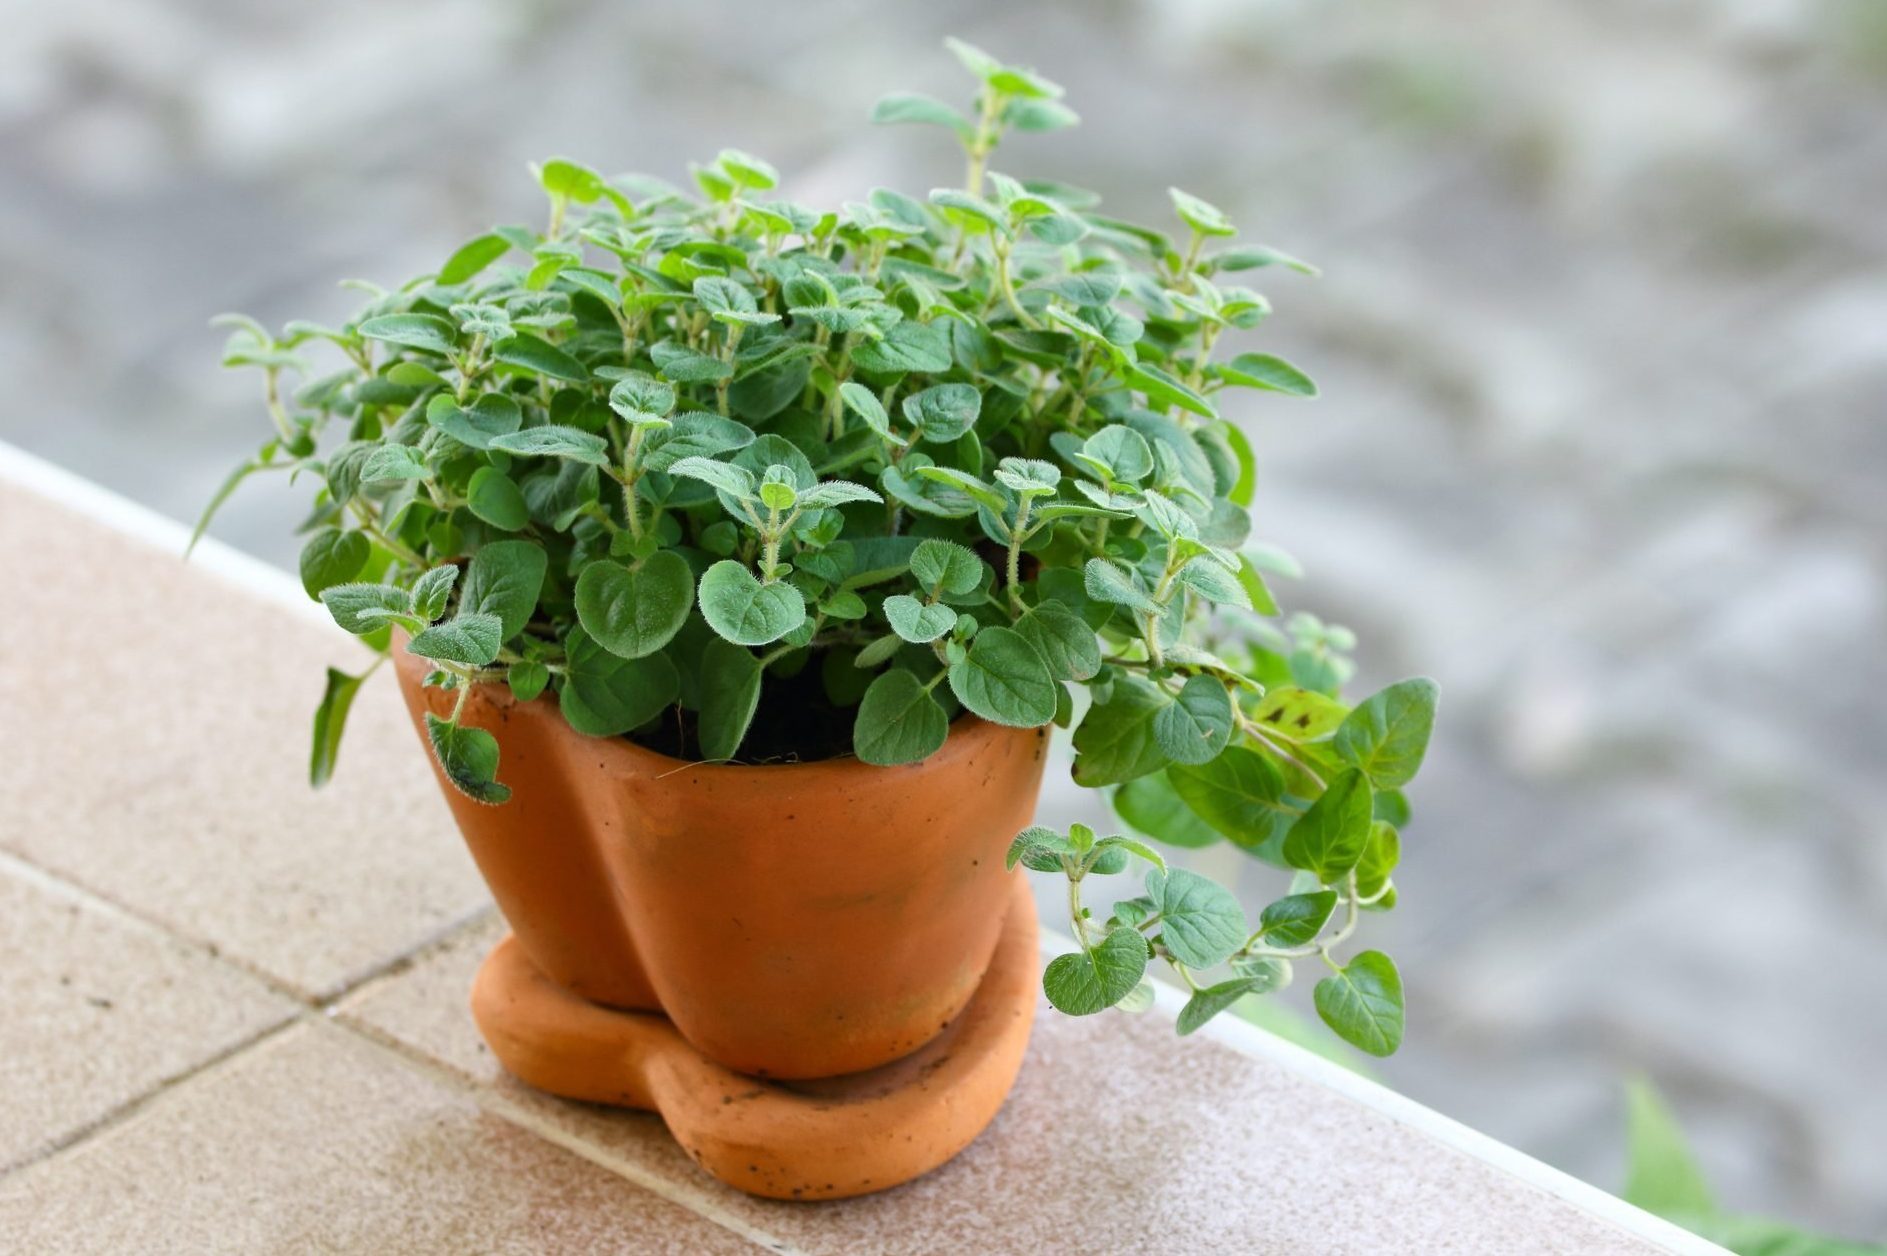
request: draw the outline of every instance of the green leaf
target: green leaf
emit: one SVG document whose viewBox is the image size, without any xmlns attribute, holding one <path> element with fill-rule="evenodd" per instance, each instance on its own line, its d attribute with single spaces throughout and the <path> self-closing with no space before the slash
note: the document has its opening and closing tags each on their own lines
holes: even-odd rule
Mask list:
<svg viewBox="0 0 1887 1256">
<path fill-rule="evenodd" d="M 508 475 L 490 466 L 483 466 L 474 471 L 467 488 L 467 508 L 479 519 L 503 531 L 519 531 L 529 524 L 529 510 L 521 489 Z"/>
<path fill-rule="evenodd" d="M 539 181 L 544 190 L 552 196 L 563 197 L 581 203 L 592 203 L 603 195 L 606 183 L 598 173 L 577 163 L 562 158 L 554 158 L 545 162 L 538 172 Z"/>
<path fill-rule="evenodd" d="M 425 718 L 428 737 L 436 757 L 451 784 L 476 801 L 492 805 L 501 804 L 511 797 L 511 789 L 495 781 L 499 755 L 498 746 L 492 734 L 484 730 L 462 726 L 442 719 L 428 711 Z"/>
<path fill-rule="evenodd" d="M 425 414 L 428 424 L 470 447 L 482 451 L 490 448 L 493 440 L 517 432 L 522 422 L 522 412 L 516 400 L 501 394 L 488 393 L 480 395 L 469 409 L 460 407 L 451 396 L 442 394 L 434 396 L 428 403 Z"/>
<path fill-rule="evenodd" d="M 425 571 L 415 582 L 412 591 L 413 612 L 428 623 L 443 615 L 459 573 L 458 566 L 445 564 Z"/>
<path fill-rule="evenodd" d="M 669 341 L 662 341 L 651 347 L 651 355 L 663 377 L 676 383 L 685 384 L 717 382 L 731 377 L 735 371 L 732 365 L 718 358 L 690 350 L 686 346 Z"/>
<path fill-rule="evenodd" d="M 1254 722 L 1269 732 L 1293 742 L 1316 741 L 1328 736 L 1341 724 L 1349 709 L 1323 694 L 1293 686 L 1281 686 L 1267 692 L 1253 714 Z"/>
<path fill-rule="evenodd" d="M 501 622 L 502 640 L 510 640 L 522 630 L 536 607 L 548 567 L 548 556 L 541 546 L 526 540 L 505 540 L 487 543 L 472 556 L 461 590 L 460 611 L 496 615 Z"/>
<path fill-rule="evenodd" d="M 406 590 L 390 585 L 370 583 L 348 583 L 324 588 L 319 596 L 338 626 L 355 635 L 364 635 L 380 628 L 383 622 L 381 617 L 363 616 L 363 612 L 375 610 L 405 614 L 412 610 L 412 598 Z"/>
<path fill-rule="evenodd" d="M 893 93 L 882 97 L 874 106 L 869 119 L 876 124 L 927 124 L 944 126 L 950 129 L 967 144 L 973 137 L 974 129 L 970 122 L 957 111 L 935 98 L 915 93 Z"/>
<path fill-rule="evenodd" d="M 664 648 L 686 622 L 695 597 L 693 574 L 686 561 L 676 551 L 657 551 L 635 569 L 605 558 L 584 566 L 574 587 L 574 603 L 578 619 L 589 636 L 606 650 L 629 660 L 643 657 Z"/>
<path fill-rule="evenodd" d="M 1147 874 L 1146 891 L 1161 915 L 1161 941 L 1177 961 L 1191 968 L 1204 969 L 1222 962 L 1243 944 L 1246 932 L 1244 916 L 1236 898 L 1229 891 L 1208 878 L 1180 867 L 1167 870 L 1154 869 Z"/>
<path fill-rule="evenodd" d="M 1306 374 L 1282 358 L 1262 353 L 1243 353 L 1214 369 L 1214 374 L 1227 383 L 1282 393 L 1304 398 L 1315 398 L 1318 394 L 1317 386 Z"/>
<path fill-rule="evenodd" d="M 268 469 L 268 465 L 254 459 L 243 463 L 234 468 L 219 486 L 206 505 L 196 524 L 186 545 L 185 554 L 186 559 L 204 535 L 214 515 L 248 476 L 260 470 Z M 335 495 L 338 502 L 345 502 L 351 493 Z"/>
<path fill-rule="evenodd" d="M 985 565 L 975 553 L 963 546 L 937 539 L 926 539 L 917 545 L 910 556 L 910 571 L 919 586 L 931 599 L 952 596 L 961 597 L 976 592 L 982 585 Z"/>
<path fill-rule="evenodd" d="M 1248 995 L 1262 993 L 1272 988 L 1274 983 L 1264 977 L 1238 977 L 1194 991 L 1176 1019 L 1176 1031 L 1181 1036 L 1189 1035 Z"/>
<path fill-rule="evenodd" d="M 483 666 L 495 660 L 504 639 L 501 620 L 493 614 L 470 613 L 428 627 L 413 637 L 407 647 L 409 653 L 437 661 L 453 662 L 469 666 Z"/>
<path fill-rule="evenodd" d="M 941 330 L 928 324 L 905 321 L 893 326 L 881 340 L 865 340 L 853 350 L 853 362 L 859 369 L 878 374 L 903 373 L 935 373 L 949 370 L 952 361 L 948 341 Z"/>
<path fill-rule="evenodd" d="M 741 562 L 724 559 L 712 565 L 700 581 L 699 602 L 704 619 L 717 634 L 736 645 L 763 646 L 786 636 L 806 620 L 805 600 L 794 586 L 783 581 L 763 585 Z"/>
<path fill-rule="evenodd" d="M 883 499 L 878 493 L 862 485 L 842 480 L 827 480 L 819 483 L 796 494 L 798 504 L 806 510 L 830 508 L 846 504 L 860 502 L 882 503 Z"/>
<path fill-rule="evenodd" d="M 1154 733 L 1166 755 L 1178 764 L 1195 765 L 1206 763 L 1217 757 L 1228 745 L 1233 727 L 1233 706 L 1224 683 L 1211 677 L 1196 674 L 1186 681 L 1176 699 L 1161 709 L 1155 717 Z"/>
<path fill-rule="evenodd" d="M 1177 188 L 1169 188 L 1169 195 L 1178 216 L 1195 231 L 1206 236 L 1230 236 L 1236 234 L 1236 229 L 1218 208 Z"/>
<path fill-rule="evenodd" d="M 1420 769 L 1432 731 L 1439 691 L 1435 682 L 1424 677 L 1394 683 L 1357 706 L 1338 727 L 1332 745 L 1341 758 L 1363 770 L 1376 789 L 1397 789 L 1407 784 Z"/>
<path fill-rule="evenodd" d="M 1294 822 L 1286 836 L 1282 852 L 1287 865 L 1310 872 L 1326 885 L 1339 883 L 1359 862 L 1369 841 L 1372 809 L 1371 789 L 1362 772 L 1348 768 L 1331 780 L 1324 793 Z"/>
<path fill-rule="evenodd" d="M 492 352 L 496 360 L 538 375 L 574 383 L 588 383 L 590 373 L 579 361 L 562 349 L 526 332 L 520 333 L 496 346 Z"/>
<path fill-rule="evenodd" d="M 1303 274 L 1313 276 L 1320 274 L 1318 268 L 1310 263 L 1269 246 L 1255 245 L 1230 249 L 1211 258 L 1215 271 L 1235 272 L 1273 265 L 1280 265 Z"/>
<path fill-rule="evenodd" d="M 565 677 L 560 696 L 560 710 L 574 731 L 590 736 L 617 737 L 649 722 L 679 698 L 680 677 L 672 661 L 663 653 L 632 660 L 610 653 L 595 642 L 580 627 L 572 630 L 566 639 Z"/>
<path fill-rule="evenodd" d="M 1073 742 L 1077 755 L 1073 770 L 1075 782 L 1090 787 L 1122 783 L 1166 767 L 1169 760 L 1160 748 L 1152 726 L 1158 712 L 1167 701 L 1155 686 L 1139 677 L 1124 676 L 1116 680 L 1107 701 L 1094 704 L 1074 733 Z"/>
<path fill-rule="evenodd" d="M 313 534 L 303 548 L 299 560 L 300 577 L 305 590 L 311 598 L 318 598 L 324 589 L 350 581 L 361 572 L 371 554 L 371 545 L 365 535 L 356 531 L 344 532 L 335 528 L 324 528 Z"/>
<path fill-rule="evenodd" d="M 860 417 L 873 432 L 894 444 L 903 445 L 908 443 L 893 434 L 887 414 L 877 395 L 863 385 L 852 380 L 840 385 L 839 391 L 845 406 Z"/>
<path fill-rule="evenodd" d="M 1176 406 L 1207 418 L 1218 418 L 1218 411 L 1210 401 L 1186 384 L 1162 369 L 1149 363 L 1130 363 L 1126 370 L 1127 383 L 1145 394 L 1151 407 L 1157 411 Z"/>
<path fill-rule="evenodd" d="M 980 413 L 981 395 L 975 387 L 961 383 L 944 383 L 927 388 L 905 399 L 902 405 L 904 415 L 918 430 L 923 441 L 935 444 L 947 444 L 957 440 L 973 429 Z"/>
<path fill-rule="evenodd" d="M 754 498 L 756 491 L 754 475 L 743 467 L 706 457 L 690 456 L 674 462 L 668 469 L 668 474 L 693 479 L 708 484 L 738 500 L 749 500 Z"/>
<path fill-rule="evenodd" d="M 326 687 L 313 719 L 312 744 L 309 774 L 311 787 L 323 786 L 331 777 L 337 760 L 339 746 L 353 701 L 367 678 L 366 674 L 355 676 L 331 667 L 327 671 Z"/>
<path fill-rule="evenodd" d="M 1245 746 L 1233 745 L 1204 765 L 1175 765 L 1167 772 L 1175 790 L 1194 813 L 1220 833 L 1246 849 L 1257 849 L 1280 834 L 1296 816 L 1286 799 L 1283 779 L 1278 769 L 1260 753 Z"/>
<path fill-rule="evenodd" d="M 1400 840 L 1398 831 L 1392 824 L 1376 819 L 1371 825 L 1365 851 L 1357 866 L 1357 888 L 1360 896 L 1373 897 L 1381 893 L 1399 862 L 1400 852 Z"/>
<path fill-rule="evenodd" d="M 363 460 L 360 467 L 360 482 L 372 484 L 422 479 L 427 476 L 427 468 L 424 460 L 417 450 L 409 446 L 400 444 L 387 444 L 374 448 Z"/>
<path fill-rule="evenodd" d="M 1178 796 L 1164 772 L 1154 772 L 1129 781 L 1113 794 L 1112 802 L 1116 812 L 1129 826 L 1166 844 L 1183 848 L 1205 847 L 1222 840 L 1220 835 L 1191 811 Z"/>
<path fill-rule="evenodd" d="M 1405 1016 L 1401 978 L 1392 960 L 1380 952 L 1366 950 L 1337 973 L 1318 982 L 1312 994 L 1319 1015 L 1338 1036 L 1366 1053 L 1380 1057 L 1394 1053 L 1403 1038 Z"/>
<path fill-rule="evenodd" d="M 607 442 L 601 437 L 572 427 L 560 425 L 545 425 L 491 438 L 488 448 L 527 457 L 558 457 L 589 465 L 602 466 L 609 463 Z"/>
<path fill-rule="evenodd" d="M 475 238 L 454 252 L 437 274 L 437 283 L 446 286 L 456 285 L 474 277 L 509 251 L 511 244 L 505 237 L 492 233 Z"/>
<path fill-rule="evenodd" d="M 389 314 L 367 319 L 359 325 L 358 331 L 364 337 L 402 346 L 444 354 L 452 353 L 458 334 L 456 327 L 445 319 L 433 315 L 415 314 Z"/>
<path fill-rule="evenodd" d="M 1126 606 L 1141 613 L 1157 613 L 1160 608 L 1136 576 L 1123 566 L 1111 560 L 1097 557 L 1089 560 L 1084 568 L 1084 587 L 1088 597 L 1095 601 Z"/>
<path fill-rule="evenodd" d="M 537 698 L 549 684 L 550 672 L 545 664 L 536 660 L 524 659 L 509 665 L 506 678 L 508 686 L 515 700 L 521 703 L 528 703 Z"/>
<path fill-rule="evenodd" d="M 1102 659 L 1094 631 L 1077 613 L 1060 601 L 1044 601 L 1024 614 L 1014 625 L 1014 629 L 1034 646 L 1048 664 L 1051 675 L 1058 680 L 1083 681 L 1093 678 L 1100 670 Z"/>
<path fill-rule="evenodd" d="M 1147 944 L 1138 932 L 1122 925 L 1113 929 L 1092 949 L 1056 957 L 1045 969 L 1043 983 L 1045 994 L 1052 1005 L 1067 1015 L 1093 1015 L 1120 1002 L 1134 990 L 1146 970 Z"/>
<path fill-rule="evenodd" d="M 1153 472 L 1155 466 L 1152 451 L 1145 438 L 1130 428 L 1117 423 L 1103 428 L 1088 438 L 1082 448 L 1082 454 L 1106 471 L 1111 480 L 1134 485 Z"/>
<path fill-rule="evenodd" d="M 953 693 L 970 711 L 994 723 L 1015 727 L 1037 727 L 1055 718 L 1057 686 L 1043 657 L 1023 635 L 1009 628 L 991 627 L 976 633 L 964 658 L 949 668 L 948 680 Z"/>
<path fill-rule="evenodd" d="M 1294 947 L 1306 945 L 1318 937 L 1328 922 L 1338 900 L 1337 892 L 1330 890 L 1289 895 L 1275 901 L 1263 909 L 1260 919 L 1260 932 L 1265 943 L 1278 947 Z"/>
<path fill-rule="evenodd" d="M 702 756 L 708 760 L 726 760 L 734 758 L 753 718 L 762 690 L 763 670 L 758 659 L 745 648 L 716 637 L 708 640 L 702 650 L 699 672 L 700 693 L 699 736 Z"/>
<path fill-rule="evenodd" d="M 1671 1217 L 1686 1214 L 1714 1215 L 1718 1205 L 1673 1114 L 1649 1083 L 1638 1077 L 1627 1082 L 1627 1175 L 1623 1196 L 1628 1202 L 1660 1216 Z"/>
<path fill-rule="evenodd" d="M 861 761 L 881 767 L 920 761 L 939 749 L 948 737 L 949 721 L 946 713 L 930 691 L 910 672 L 899 667 L 874 678 L 859 704 L 853 735 L 854 752 Z"/>
<path fill-rule="evenodd" d="M 903 640 L 916 644 L 928 643 L 949 633 L 955 626 L 957 613 L 953 608 L 939 604 L 926 604 L 907 594 L 899 594 L 885 598 L 883 605 L 884 614 L 892 629 Z"/>
</svg>

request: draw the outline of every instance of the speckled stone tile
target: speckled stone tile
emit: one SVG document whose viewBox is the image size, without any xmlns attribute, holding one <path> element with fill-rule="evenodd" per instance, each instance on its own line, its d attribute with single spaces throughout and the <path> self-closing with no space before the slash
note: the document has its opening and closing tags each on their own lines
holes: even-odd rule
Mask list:
<svg viewBox="0 0 1887 1256">
<path fill-rule="evenodd" d="M 0 1171 L 75 1137 L 120 1107 L 238 1047 L 297 1013 L 296 1004 L 267 990 L 260 982 L 142 924 L 92 905 L 33 875 L 0 863 Z"/>
<path fill-rule="evenodd" d="M 0 1248 L 49 1256 L 67 1253 L 233 1253 L 322 1252 L 427 1254 L 581 1252 L 713 1256 L 757 1250 L 753 1243 L 481 1110 L 471 1099 L 419 1075 L 378 1047 L 328 1026 L 299 1025 L 159 1098 L 134 1120 L 81 1147 L 0 1182 Z"/>
<path fill-rule="evenodd" d="M 186 564 L 170 545 L 148 548 L 15 485 L 0 481 L 0 543 L 8 551 L 7 649 L 0 653 L 0 845 L 188 937 L 198 939 L 308 995 L 325 995 L 434 936 L 489 901 L 405 722 L 390 675 L 378 675 L 356 701 L 335 781 L 319 792 L 307 786 L 308 729 L 330 663 L 358 671 L 365 655 L 339 631 Z"/>
<path fill-rule="evenodd" d="M 342 1004 L 342 1017 L 493 1089 L 540 1121 L 707 1201 L 708 1205 L 806 1251 L 840 1253 L 1180 1251 L 1242 1253 L 1338 1253 L 1433 1252 L 1594 1256 L 1663 1250 L 1532 1186 L 1276 1065 L 1202 1038 L 1178 1042 L 1158 1014 L 1070 1019 L 1043 1011 L 1012 1101 L 987 1132 L 957 1159 L 923 1179 L 881 1195 L 806 1206 L 747 1198 L 706 1179 L 669 1140 L 656 1118 L 539 1096 L 502 1074 L 471 1021 L 465 998 L 477 963 L 503 930 L 495 920 L 451 940 L 408 970 L 361 989 Z"/>
</svg>

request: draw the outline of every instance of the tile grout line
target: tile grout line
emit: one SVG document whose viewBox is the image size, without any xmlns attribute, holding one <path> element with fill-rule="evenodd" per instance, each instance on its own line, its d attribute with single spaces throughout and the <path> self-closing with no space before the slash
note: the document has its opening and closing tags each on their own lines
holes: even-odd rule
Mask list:
<svg viewBox="0 0 1887 1256">
<path fill-rule="evenodd" d="M 808 1256 L 804 1251 L 728 1212 L 705 1194 L 664 1179 L 623 1156 L 615 1155 L 529 1111 L 525 1106 L 468 1077 L 439 1060 L 342 1011 L 324 1022 L 366 1043 L 407 1069 L 469 1097 L 480 1109 L 625 1180 L 635 1186 L 781 1256 Z"/>
<path fill-rule="evenodd" d="M 170 1094 L 267 1045 L 306 1021 L 311 1013 L 309 1009 L 299 1009 L 212 1054 L 185 1069 L 159 1081 L 149 1089 L 18 1160 L 0 1167 L 0 1181 L 15 1178 L 83 1152 L 100 1136 L 123 1127 Z"/>
<path fill-rule="evenodd" d="M 310 1009 L 324 1009 L 340 1002 L 367 985 L 404 970 L 482 923 L 498 910 L 488 902 L 449 921 L 426 936 L 321 992 L 304 989 L 213 941 L 174 926 L 130 904 L 14 851 L 0 846 L 0 876 L 9 874 L 40 890 L 97 911 L 120 924 L 159 935 L 204 958 L 235 971 L 263 985 L 268 991 Z"/>
</svg>

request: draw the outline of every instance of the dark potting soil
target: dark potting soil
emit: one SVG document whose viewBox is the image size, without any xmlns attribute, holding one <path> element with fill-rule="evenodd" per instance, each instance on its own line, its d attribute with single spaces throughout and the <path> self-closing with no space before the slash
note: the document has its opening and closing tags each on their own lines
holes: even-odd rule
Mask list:
<svg viewBox="0 0 1887 1256">
<path fill-rule="evenodd" d="M 837 707 L 827 697 L 817 659 L 788 678 L 767 673 L 752 724 L 742 742 L 736 762 L 747 764 L 809 762 L 851 754 L 855 706 Z M 677 706 L 666 711 L 660 722 L 630 734 L 630 740 L 646 749 L 686 761 L 702 760 L 695 713 Z"/>
</svg>

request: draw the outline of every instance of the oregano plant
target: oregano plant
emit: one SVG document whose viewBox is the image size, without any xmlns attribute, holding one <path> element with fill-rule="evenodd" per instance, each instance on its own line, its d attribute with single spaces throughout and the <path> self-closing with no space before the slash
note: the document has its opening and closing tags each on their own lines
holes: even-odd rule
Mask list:
<svg viewBox="0 0 1887 1256">
<path fill-rule="evenodd" d="M 1047 966 L 1047 997 L 1075 1015 L 1149 1003 L 1148 966 L 1163 961 L 1193 991 L 1178 1026 L 1186 1034 L 1245 996 L 1279 989 L 1302 959 L 1326 965 L 1315 1006 L 1339 1036 L 1375 1055 L 1394 1051 L 1403 1035 L 1402 983 L 1387 955 L 1348 949 L 1365 914 L 1392 907 L 1406 786 L 1421 763 L 1435 713 L 1435 685 L 1412 679 L 1347 705 L 1352 634 L 1302 613 L 1283 620 L 1269 580 L 1298 573 L 1286 553 L 1251 538 L 1255 456 L 1219 399 L 1237 390 L 1285 399 L 1315 396 L 1310 378 L 1279 356 L 1223 348 L 1262 324 L 1271 306 L 1240 274 L 1314 270 L 1275 248 L 1245 244 L 1220 209 L 1174 188 L 1170 227 L 1144 227 L 1105 214 L 1094 194 L 1056 180 L 1015 178 L 992 165 L 1005 135 L 1071 127 L 1077 120 L 1051 81 L 952 40 L 976 87 L 969 112 L 917 94 L 885 97 L 874 120 L 942 127 L 964 150 L 963 184 L 915 196 L 883 188 L 830 209 L 786 199 L 768 163 L 732 149 L 693 169 L 692 190 L 552 159 L 535 171 L 550 206 L 544 227 L 498 226 L 397 289 L 359 283 L 366 305 L 338 328 L 294 321 L 278 333 L 235 315 L 224 363 L 260 370 L 271 435 L 213 498 L 204 521 L 247 475 L 283 471 L 314 486 L 299 574 L 340 626 L 382 654 L 398 647 L 430 661 L 428 684 L 459 694 L 451 716 L 426 721 L 434 753 L 457 789 L 494 806 L 509 797 L 497 741 L 459 718 L 472 686 L 506 684 L 518 700 L 550 699 L 579 734 L 624 737 L 684 759 L 750 761 L 850 754 L 871 765 L 913 764 L 938 750 L 963 711 L 1006 726 L 1072 726 L 1076 781 L 1108 792 L 1132 837 L 1032 828 L 1016 837 L 1009 861 L 1065 878 L 1075 950 Z M 1286 891 L 1252 922 L 1229 891 L 1159 854 L 1224 840 L 1291 875 Z M 332 671 L 315 718 L 311 778 L 326 780 L 363 675 Z M 1144 891 L 1097 916 L 1082 898 L 1089 877 L 1144 865 Z M 335 369 L 314 371 L 305 355 L 325 344 Z"/>
</svg>

